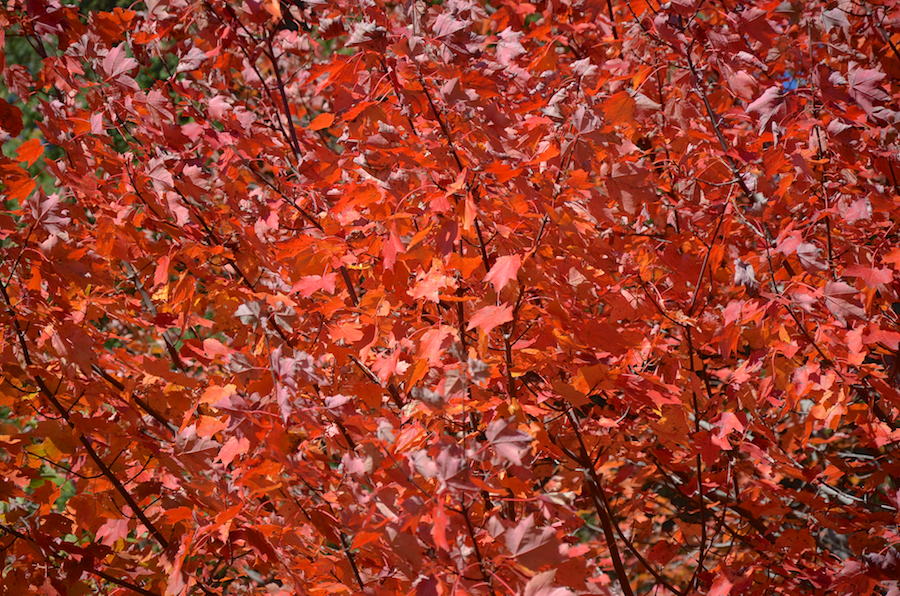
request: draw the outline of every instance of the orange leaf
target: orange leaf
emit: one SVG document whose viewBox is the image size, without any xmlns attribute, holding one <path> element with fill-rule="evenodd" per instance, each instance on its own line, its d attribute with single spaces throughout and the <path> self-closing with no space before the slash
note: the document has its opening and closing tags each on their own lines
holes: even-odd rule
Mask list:
<svg viewBox="0 0 900 596">
<path fill-rule="evenodd" d="M 224 398 L 231 396 L 236 390 L 236 385 L 230 384 L 223 387 L 221 386 L 211 386 L 206 389 L 201 398 L 200 403 L 205 404 L 213 404 Z"/>
<path fill-rule="evenodd" d="M 317 116 L 310 122 L 309 129 L 313 131 L 317 131 L 325 129 L 331 126 L 335 119 L 334 115 L 329 113 L 322 113 Z"/>
<path fill-rule="evenodd" d="M 369 532 L 363 531 L 356 534 L 351 545 L 351 549 L 358 549 L 365 545 L 380 539 L 383 533 L 378 532 Z"/>
<path fill-rule="evenodd" d="M 264 3 L 264 7 L 267 12 L 272 16 L 273 20 L 280 20 L 282 17 L 280 2 L 279 0 L 266 0 Z"/>
<path fill-rule="evenodd" d="M 22 143 L 17 150 L 17 156 L 19 161 L 25 161 L 30 168 L 43 154 L 43 147 L 40 140 L 35 138 Z"/>
<path fill-rule="evenodd" d="M 198 422 L 196 431 L 198 437 L 210 437 L 219 432 L 227 427 L 225 423 L 216 418 L 208 416 L 201 416 Z"/>
<path fill-rule="evenodd" d="M 449 550 L 449 544 L 446 535 L 446 531 L 449 524 L 449 520 L 444 512 L 443 507 L 438 507 L 433 514 L 432 537 L 438 547 L 444 550 Z"/>
<path fill-rule="evenodd" d="M 613 123 L 631 124 L 634 120 L 635 102 L 626 90 L 613 95 L 605 101 L 603 109 L 607 120 Z"/>
</svg>

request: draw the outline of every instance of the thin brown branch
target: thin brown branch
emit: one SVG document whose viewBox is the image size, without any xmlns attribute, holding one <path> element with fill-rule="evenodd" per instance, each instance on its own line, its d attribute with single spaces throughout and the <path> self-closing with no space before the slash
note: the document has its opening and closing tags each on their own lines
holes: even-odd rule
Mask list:
<svg viewBox="0 0 900 596">
<path fill-rule="evenodd" d="M 685 47 L 684 52 L 697 90 L 700 95 L 716 136 L 722 149 L 727 163 L 733 175 L 748 201 L 753 202 L 753 192 L 749 189 L 734 160 L 728 153 L 730 148 L 719 125 L 719 117 L 710 103 L 708 96 L 704 87 L 704 83 L 697 68 L 694 63 L 690 51 L 690 47 Z"/>
<path fill-rule="evenodd" d="M 151 297 L 144 286 L 142 281 L 139 275 L 128 261 L 121 261 L 123 267 L 131 278 L 142 299 L 145 308 L 152 317 L 156 318 L 158 315 L 158 311 Z M 175 337 L 168 328 L 163 334 L 163 338 L 167 351 L 174 366 L 180 371 L 185 371 L 185 367 L 175 346 Z"/>
<path fill-rule="evenodd" d="M 267 37 L 268 57 L 271 62 L 276 78 L 277 86 L 282 102 L 285 118 L 287 122 L 294 153 L 298 158 L 301 154 L 300 146 L 286 93 L 285 88 L 277 58 L 274 51 L 273 38 L 275 31 L 274 29 Z"/>
<path fill-rule="evenodd" d="M 489 591 L 492 596 L 497 596 L 493 584 L 493 576 L 488 568 L 478 543 L 473 525 L 470 518 L 468 509 L 463 507 L 459 512 L 464 519 L 469 536 L 472 542 L 475 553 L 483 580 L 487 583 Z"/>
<path fill-rule="evenodd" d="M 384 387 L 376 375 L 355 356 L 350 355 L 349 358 L 372 382 L 382 387 Z M 389 393 L 394 404 L 401 410 L 403 406 L 403 402 L 398 390 L 393 383 L 389 383 L 387 387 Z"/>
<path fill-rule="evenodd" d="M 575 457 L 575 462 L 579 464 L 588 476 L 589 493 L 600 521 L 616 574 L 619 583 L 625 596 L 634 596 L 634 592 L 631 586 L 630 581 L 617 545 L 612 522 L 609 514 L 600 497 L 601 488 L 596 481 L 596 473 L 590 463 L 589 453 L 581 436 L 577 421 L 571 411 L 567 410 L 567 414 L 577 438 L 581 452 L 581 457 Z"/>
<path fill-rule="evenodd" d="M 707 545 L 708 541 L 706 520 L 707 516 L 706 501 L 704 494 L 702 457 L 697 453 L 696 460 L 697 481 L 701 531 L 698 561 L 698 567 L 702 570 L 707 551 Z M 693 345 L 691 327 L 684 326 L 684 334 L 690 360 L 690 369 L 692 374 L 699 375 L 694 362 L 697 355 Z M 701 414 L 696 390 L 692 389 L 692 402 L 694 414 L 695 433 L 699 433 L 701 429 L 700 422 Z M 712 402 L 712 395 L 709 387 L 707 384 L 708 400 Z M 702 364 L 704 370 L 699 372 L 705 377 L 705 364 Z M 695 574 L 692 582 L 700 576 Z"/>
<path fill-rule="evenodd" d="M 91 574 L 96 576 L 116 585 L 129 589 L 136 593 L 146 596 L 160 596 L 156 593 L 145 589 L 132 583 L 88 566 L 84 570 Z M 0 530 L 16 538 L 31 543 L 38 552 L 42 550 L 41 546 L 27 534 L 20 532 L 5 524 L 0 523 Z M 51 544 L 55 552 L 59 550 L 56 546 Z M 57 552 L 53 553 L 58 556 Z"/>
<path fill-rule="evenodd" d="M 121 482 L 104 462 L 93 446 L 91 440 L 79 431 L 71 419 L 67 410 L 50 390 L 40 375 L 32 373 L 42 395 L 50 402 L 71 428 L 91 459 L 130 507 L 160 546 L 164 549 L 168 548 L 169 542 L 160 532 Z M 31 367 L 33 363 L 25 336 L 5 288 L 0 284 L 0 291 L 5 302 L 19 341 L 21 351 L 27 365 Z"/>
</svg>

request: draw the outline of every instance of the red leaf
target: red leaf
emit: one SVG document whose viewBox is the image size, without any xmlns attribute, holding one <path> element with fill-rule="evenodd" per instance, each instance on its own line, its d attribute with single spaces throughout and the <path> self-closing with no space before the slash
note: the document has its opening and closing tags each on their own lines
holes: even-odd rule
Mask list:
<svg viewBox="0 0 900 596">
<path fill-rule="evenodd" d="M 4 129 L 12 138 L 17 136 L 23 131 L 22 113 L 20 109 L 16 106 L 9 104 L 6 100 L 0 99 L 0 128 Z"/>
<path fill-rule="evenodd" d="M 434 575 L 428 577 L 419 583 L 416 588 L 416 596 L 439 596 L 438 587 L 441 583 Z"/>
<path fill-rule="evenodd" d="M 405 252 L 405 248 L 402 242 L 396 232 L 392 232 L 388 240 L 384 245 L 382 250 L 383 264 L 384 268 L 392 272 L 398 254 Z"/>
<path fill-rule="evenodd" d="M 168 283 L 169 277 L 169 270 L 170 260 L 169 256 L 164 256 L 157 261 L 157 266 L 155 270 L 153 283 L 153 287 L 158 287 Z"/>
<path fill-rule="evenodd" d="M 610 196 L 620 201 L 624 210 L 630 214 L 634 214 L 643 203 L 652 201 L 654 197 L 653 190 L 645 184 L 649 173 L 646 169 L 632 162 L 616 162 L 612 167 L 611 177 L 607 178 L 606 183 Z"/>
</svg>

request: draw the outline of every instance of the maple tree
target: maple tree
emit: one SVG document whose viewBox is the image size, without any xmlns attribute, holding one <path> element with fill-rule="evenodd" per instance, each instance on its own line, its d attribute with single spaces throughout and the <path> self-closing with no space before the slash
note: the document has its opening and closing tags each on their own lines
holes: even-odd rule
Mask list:
<svg viewBox="0 0 900 596">
<path fill-rule="evenodd" d="M 157 0 L 105 12 L 45 1 L 11 0 L 2 7 L 0 46 L 26 42 L 39 57 L 30 69 L 4 55 L 0 126 L 9 140 L 0 164 L 5 205 L 0 218 L 0 291 L 3 324 L 0 399 L 0 594 L 366 594 L 563 596 L 569 594 L 899 594 L 900 422 L 900 241 L 900 8 L 895 0 L 790 1 L 678 0 L 535 1 Z"/>
</svg>

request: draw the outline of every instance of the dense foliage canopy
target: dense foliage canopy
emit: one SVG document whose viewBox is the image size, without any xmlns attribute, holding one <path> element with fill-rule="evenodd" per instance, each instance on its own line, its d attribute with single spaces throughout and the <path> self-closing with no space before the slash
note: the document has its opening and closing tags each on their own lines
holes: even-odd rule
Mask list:
<svg viewBox="0 0 900 596">
<path fill-rule="evenodd" d="M 0 9 L 3 81 L 0 240 L 0 562 L 0 594 L 131 594 L 606 595 L 899 594 L 900 348 L 900 9 L 896 0 L 533 0 L 405 0 L 152 0 L 105 12 L 43 0 L 10 0 Z M 37 55 L 28 64 L 12 61 L 11 47 Z"/>
</svg>

